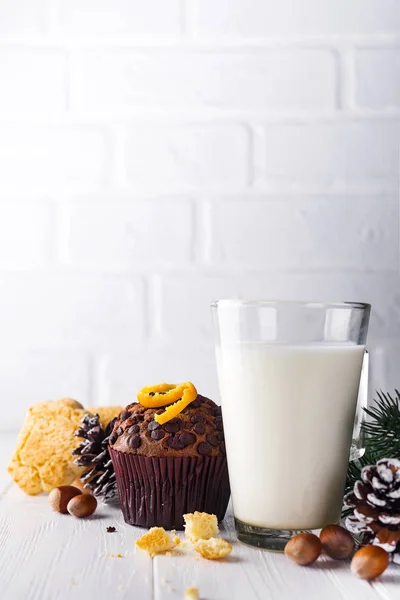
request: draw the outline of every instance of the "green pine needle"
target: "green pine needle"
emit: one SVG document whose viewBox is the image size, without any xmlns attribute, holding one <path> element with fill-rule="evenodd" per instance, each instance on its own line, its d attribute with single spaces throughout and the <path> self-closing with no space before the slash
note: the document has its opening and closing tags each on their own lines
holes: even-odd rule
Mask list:
<svg viewBox="0 0 400 600">
<path fill-rule="evenodd" d="M 370 420 L 362 424 L 362 431 L 365 436 L 366 450 L 362 458 L 349 463 L 346 485 L 346 493 L 352 490 L 356 481 L 361 478 L 361 471 L 364 466 L 374 464 L 379 460 L 383 458 L 400 458 L 400 393 L 397 389 L 393 398 L 389 393 L 377 392 L 378 398 L 372 408 L 364 409 Z"/>
</svg>

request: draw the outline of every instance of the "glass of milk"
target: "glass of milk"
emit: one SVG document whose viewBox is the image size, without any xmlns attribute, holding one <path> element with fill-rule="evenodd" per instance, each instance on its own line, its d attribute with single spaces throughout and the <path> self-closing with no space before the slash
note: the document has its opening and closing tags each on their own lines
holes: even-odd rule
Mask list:
<svg viewBox="0 0 400 600">
<path fill-rule="evenodd" d="M 216 336 L 216 353 L 232 499 L 238 539 L 251 545 L 272 550 L 283 550 L 288 539 L 296 532 L 316 529 L 339 521 L 353 432 L 371 305 L 351 302 L 334 303 L 266 301 L 220 300 L 212 304 Z"/>
</svg>

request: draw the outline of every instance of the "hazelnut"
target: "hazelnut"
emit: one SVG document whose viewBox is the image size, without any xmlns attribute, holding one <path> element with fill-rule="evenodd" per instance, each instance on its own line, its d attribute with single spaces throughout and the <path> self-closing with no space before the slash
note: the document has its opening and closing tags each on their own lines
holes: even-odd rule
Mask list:
<svg viewBox="0 0 400 600">
<path fill-rule="evenodd" d="M 351 563 L 351 571 L 362 579 L 372 580 L 380 576 L 386 569 L 389 563 L 389 556 L 387 552 L 378 546 L 369 545 L 361 548 L 355 553 Z"/>
<path fill-rule="evenodd" d="M 87 517 L 94 513 L 96 509 L 97 505 L 97 501 L 95 497 L 91 495 L 85 494 L 81 494 L 72 498 L 67 505 L 67 509 L 70 514 L 78 518 L 82 518 Z"/>
<path fill-rule="evenodd" d="M 319 556 L 321 552 L 322 546 L 320 539 L 315 535 L 311 533 L 300 533 L 291 538 L 287 543 L 284 551 L 286 555 L 289 558 L 297 564 L 305 566 L 314 562 Z"/>
<path fill-rule="evenodd" d="M 62 486 L 59 486 L 55 488 L 50 492 L 49 497 L 49 501 L 53 509 L 54 510 L 60 513 L 67 514 L 67 506 L 70 500 L 76 496 L 81 494 L 81 492 L 77 487 L 66 485 Z"/>
<path fill-rule="evenodd" d="M 324 527 L 320 533 L 320 538 L 323 551 L 330 557 L 334 559 L 344 559 L 350 557 L 354 551 L 355 545 L 353 537 L 347 530 L 340 526 L 336 525 L 329 525 Z"/>
</svg>

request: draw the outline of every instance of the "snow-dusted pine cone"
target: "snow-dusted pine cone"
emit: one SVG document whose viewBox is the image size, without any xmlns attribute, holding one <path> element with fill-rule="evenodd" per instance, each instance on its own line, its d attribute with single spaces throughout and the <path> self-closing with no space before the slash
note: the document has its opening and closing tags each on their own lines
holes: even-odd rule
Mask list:
<svg viewBox="0 0 400 600">
<path fill-rule="evenodd" d="M 360 480 L 355 483 L 354 490 L 345 496 L 344 501 L 345 506 L 353 509 L 353 514 L 346 518 L 346 527 L 350 532 L 361 535 L 363 544 L 373 544 L 381 547 L 391 554 L 394 562 L 400 564 L 400 459 L 381 459 L 374 465 L 363 467 Z"/>
<path fill-rule="evenodd" d="M 115 474 L 108 448 L 109 437 L 112 431 L 116 418 L 109 422 L 105 430 L 101 427 L 99 415 L 87 415 L 82 419 L 80 429 L 76 431 L 74 435 L 85 439 L 73 452 L 74 455 L 79 457 L 73 462 L 81 467 L 87 467 L 80 477 L 83 483 L 85 488 L 89 488 L 94 496 L 106 503 L 114 500 L 118 497 Z"/>
</svg>

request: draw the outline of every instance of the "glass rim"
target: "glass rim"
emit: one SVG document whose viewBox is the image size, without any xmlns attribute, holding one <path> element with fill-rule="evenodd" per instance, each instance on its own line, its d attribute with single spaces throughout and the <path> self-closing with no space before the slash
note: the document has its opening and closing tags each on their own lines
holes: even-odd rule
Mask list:
<svg viewBox="0 0 400 600">
<path fill-rule="evenodd" d="M 368 303 L 349 301 L 335 301 L 297 300 L 271 300 L 261 299 L 257 300 L 245 299 L 220 299 L 218 300 L 212 301 L 210 305 L 212 309 L 223 308 L 230 308 L 272 306 L 284 305 L 301 307 L 316 308 L 328 308 L 347 309 L 370 310 L 372 306 Z"/>
</svg>

